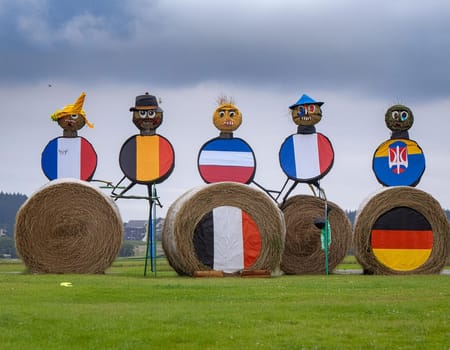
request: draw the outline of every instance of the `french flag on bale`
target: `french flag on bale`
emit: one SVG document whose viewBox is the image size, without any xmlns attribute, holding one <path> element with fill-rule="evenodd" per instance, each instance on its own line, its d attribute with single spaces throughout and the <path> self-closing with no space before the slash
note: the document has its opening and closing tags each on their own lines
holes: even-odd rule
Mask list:
<svg viewBox="0 0 450 350">
<path fill-rule="evenodd" d="M 209 267 L 214 270 L 220 270 L 229 273 L 233 273 L 250 267 L 255 263 L 261 252 L 261 238 L 257 225 L 249 214 L 237 207 L 225 206 L 215 208 L 204 216 L 197 226 L 194 232 L 193 242 L 195 251 L 197 257 L 204 265 Z"/>
<path fill-rule="evenodd" d="M 88 181 L 92 179 L 97 165 L 97 155 L 92 145 L 87 140 L 82 137 L 59 137 L 50 141 L 45 148 L 41 157 L 41 167 L 46 177 L 50 180 L 62 178 L 74 178 Z"/>
<path fill-rule="evenodd" d="M 237 138 L 216 138 L 209 141 L 203 145 L 199 153 L 198 160 L 198 169 L 203 180 L 207 183 L 215 183 L 225 181 L 231 181 L 246 184 L 250 183 L 253 179 L 256 168 L 256 163 L 254 154 L 251 148 L 244 140 Z"/>
<path fill-rule="evenodd" d="M 319 133 L 311 134 L 294 134 L 285 139 L 279 151 L 279 159 L 281 167 L 285 174 L 291 179 L 301 182 L 312 183 L 326 175 L 332 167 L 334 160 L 334 152 L 331 143 L 327 137 Z"/>
</svg>

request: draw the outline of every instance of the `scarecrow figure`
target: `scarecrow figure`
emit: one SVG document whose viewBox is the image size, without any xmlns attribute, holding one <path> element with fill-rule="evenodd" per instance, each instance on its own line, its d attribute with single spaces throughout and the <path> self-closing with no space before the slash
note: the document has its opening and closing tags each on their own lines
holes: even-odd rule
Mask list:
<svg viewBox="0 0 450 350">
<path fill-rule="evenodd" d="M 163 118 L 163 111 L 159 106 L 156 97 L 147 93 L 137 96 L 135 106 L 131 107 L 132 117 L 132 121 L 140 131 L 140 135 L 135 135 L 129 138 L 124 144 L 121 149 L 119 157 L 120 167 L 125 175 L 121 182 L 127 177 L 131 182 L 128 189 L 137 183 L 150 185 L 162 182 L 170 175 L 174 167 L 174 151 L 172 146 L 168 140 L 160 135 L 156 134 L 156 129 L 161 125 Z"/>
<path fill-rule="evenodd" d="M 145 262 L 144 275 L 146 275 L 147 269 L 147 258 L 151 257 L 151 271 L 156 272 L 155 258 L 156 254 L 154 218 L 155 203 L 161 207 L 156 191 L 156 184 L 162 182 L 168 178 L 174 169 L 174 151 L 170 142 L 162 136 L 156 133 L 156 129 L 161 125 L 163 118 L 163 111 L 159 106 L 156 97 L 147 93 L 137 96 L 135 100 L 135 105 L 129 109 L 132 114 L 132 120 L 136 127 L 140 130 L 140 134 L 131 136 L 123 145 L 120 151 L 119 158 L 120 167 L 124 174 L 123 178 L 119 182 L 113 189 L 112 194 L 116 200 L 119 198 L 146 199 L 149 203 L 149 213 L 147 241 L 147 252 Z M 130 190 L 136 183 L 146 185 L 148 192 L 148 196 L 125 196 L 126 192 Z M 127 177 L 131 183 L 118 194 L 114 192 Z"/>
<path fill-rule="evenodd" d="M 319 102 L 304 94 L 298 101 L 289 107 L 291 111 L 292 119 L 297 126 L 297 134 L 290 135 L 283 143 L 279 152 L 279 159 L 282 170 L 287 176 L 287 180 L 279 194 L 281 194 L 289 179 L 294 181 L 294 183 L 285 196 L 283 202 L 298 183 L 305 183 L 316 186 L 320 191 L 319 180 L 325 176 L 331 169 L 334 161 L 334 153 L 332 145 L 328 138 L 322 134 L 317 132 L 315 126 L 322 119 L 322 112 L 321 107 L 324 102 Z"/>
<path fill-rule="evenodd" d="M 213 124 L 220 132 L 219 136 L 206 142 L 200 149 L 198 157 L 198 166 L 199 172 L 203 180 L 207 183 L 213 183 L 225 181 L 231 181 L 246 184 L 252 183 L 256 169 L 256 161 L 253 151 L 249 145 L 242 139 L 233 137 L 233 132 L 238 129 L 242 122 L 242 114 L 231 98 L 221 97 L 218 101 L 218 105 L 213 114 Z"/>
<path fill-rule="evenodd" d="M 397 104 L 390 107 L 385 114 L 385 121 L 386 125 L 391 131 L 391 135 L 390 139 L 382 143 L 376 150 L 373 157 L 373 170 L 378 181 L 384 186 L 417 186 L 425 169 L 425 159 L 421 148 L 414 140 L 410 140 L 408 130 L 412 127 L 414 120 L 412 111 L 406 106 Z"/>
<path fill-rule="evenodd" d="M 54 139 L 49 142 L 42 153 L 41 162 L 41 166 L 46 177 L 50 180 L 61 178 L 74 178 L 89 181 L 92 179 L 97 165 L 97 155 L 92 145 L 84 138 L 78 136 L 78 131 L 86 125 L 90 128 L 94 126 L 89 122 L 83 109 L 83 105 L 86 95 L 83 91 L 74 104 L 70 104 L 61 109 L 56 111 L 51 115 L 51 119 L 57 122 L 59 126 L 63 129 L 63 136 Z"/>
<path fill-rule="evenodd" d="M 322 118 L 321 102 L 316 101 L 304 93 L 297 102 L 289 106 L 293 122 L 297 125 L 297 133 L 287 137 L 281 146 L 279 153 L 279 159 L 282 170 L 287 176 L 286 181 L 279 193 L 277 199 L 284 190 L 290 179 L 293 183 L 284 196 L 281 205 L 285 218 L 288 217 L 288 205 L 286 200 L 298 183 L 307 183 L 316 197 L 315 187 L 318 191 L 319 208 L 323 204 L 324 216 L 316 217 L 309 225 L 314 224 L 315 229 L 311 235 L 321 242 L 320 247 L 324 251 L 325 265 L 325 274 L 328 274 L 329 267 L 328 254 L 331 243 L 331 230 L 329 216 L 330 209 L 324 191 L 319 182 L 332 168 L 334 160 L 334 151 L 331 143 L 327 137 L 317 132 L 315 126 Z M 298 231 L 294 225 L 286 229 L 286 257 L 288 251 L 295 251 L 295 247 L 303 247 L 307 246 L 304 240 L 309 233 L 305 231 Z M 298 255 L 303 256 L 310 251 L 299 251 Z M 320 230 L 320 236 L 317 235 L 317 230 Z M 294 200 L 302 197 L 293 197 Z M 313 249 L 311 245 L 308 249 Z"/>
</svg>

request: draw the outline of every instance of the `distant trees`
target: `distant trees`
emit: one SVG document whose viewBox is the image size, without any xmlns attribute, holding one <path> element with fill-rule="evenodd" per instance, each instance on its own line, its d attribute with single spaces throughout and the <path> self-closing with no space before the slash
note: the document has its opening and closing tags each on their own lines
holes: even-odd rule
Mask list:
<svg viewBox="0 0 450 350">
<path fill-rule="evenodd" d="M 14 228 L 16 216 L 17 212 L 21 206 L 26 200 L 28 196 L 21 194 L 17 193 L 11 194 L 2 192 L 0 194 L 0 228 L 1 232 L 7 236 L 12 238 L 14 234 Z"/>
<path fill-rule="evenodd" d="M 120 257 L 128 257 L 133 256 L 135 255 L 134 251 L 135 247 L 135 244 L 129 241 L 124 240 L 120 249 L 119 254 Z"/>
<path fill-rule="evenodd" d="M 4 236 L 5 237 L 0 237 L 0 258 L 17 258 L 17 254 L 16 252 L 14 239 L 10 237 Z"/>
</svg>

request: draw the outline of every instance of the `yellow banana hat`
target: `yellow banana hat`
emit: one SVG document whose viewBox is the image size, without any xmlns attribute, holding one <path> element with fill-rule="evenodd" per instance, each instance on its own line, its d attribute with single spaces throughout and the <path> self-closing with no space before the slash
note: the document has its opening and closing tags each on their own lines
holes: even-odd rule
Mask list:
<svg viewBox="0 0 450 350">
<path fill-rule="evenodd" d="M 90 123 L 87 118 L 86 115 L 85 111 L 82 109 L 84 101 L 86 95 L 83 91 L 74 104 L 70 104 L 65 106 L 63 109 L 55 111 L 51 116 L 51 120 L 57 121 L 58 119 L 68 115 L 74 114 L 78 114 L 82 116 L 86 124 L 89 128 L 93 128 L 93 124 Z"/>
</svg>

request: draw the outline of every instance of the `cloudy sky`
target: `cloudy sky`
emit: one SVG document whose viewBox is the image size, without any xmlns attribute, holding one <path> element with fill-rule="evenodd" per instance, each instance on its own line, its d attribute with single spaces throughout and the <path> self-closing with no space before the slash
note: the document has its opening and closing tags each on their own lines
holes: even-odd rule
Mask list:
<svg viewBox="0 0 450 350">
<path fill-rule="evenodd" d="M 219 133 L 211 122 L 218 95 L 231 95 L 243 114 L 243 125 L 234 133 L 251 145 L 257 160 L 256 181 L 268 189 L 280 189 L 286 178 L 278 164 L 278 151 L 285 138 L 297 131 L 287 108 L 304 93 L 324 102 L 322 121 L 315 127 L 332 141 L 335 152 L 335 165 L 321 183 L 329 199 L 345 209 L 355 209 L 381 187 L 372 171 L 372 156 L 377 146 L 391 136 L 384 122 L 384 113 L 392 104 L 403 103 L 412 109 L 416 120 L 409 134 L 423 149 L 428 164 L 418 187 L 437 199 L 444 208 L 450 208 L 449 168 L 450 82 L 450 2 L 443 0 L 428 1 L 402 0 L 387 1 L 327 0 L 194 1 L 184 0 L 86 0 L 70 1 L 48 0 L 0 0 L 0 93 L 1 119 L 0 190 L 31 195 L 47 182 L 40 166 L 41 152 L 50 140 L 62 135 L 62 129 L 49 118 L 55 110 L 75 101 L 82 91 L 87 93 L 84 108 L 95 129 L 84 128 L 78 132 L 93 144 L 98 154 L 96 178 L 117 183 L 123 175 L 117 162 L 121 146 L 131 136 L 139 132 L 131 121 L 130 107 L 134 105 L 135 97 L 147 91 L 161 98 L 165 121 L 156 131 L 171 141 L 176 153 L 175 168 L 171 176 L 157 187 L 163 207 L 156 215 L 163 216 L 171 203 L 187 190 L 203 184 L 197 169 L 197 154 L 202 145 Z M 118 201 L 124 220 L 146 218 L 148 203 L 138 200 Z M 133 194 L 145 193 L 145 186 L 135 185 Z M 306 185 L 299 185 L 295 193 L 310 193 Z"/>
</svg>

